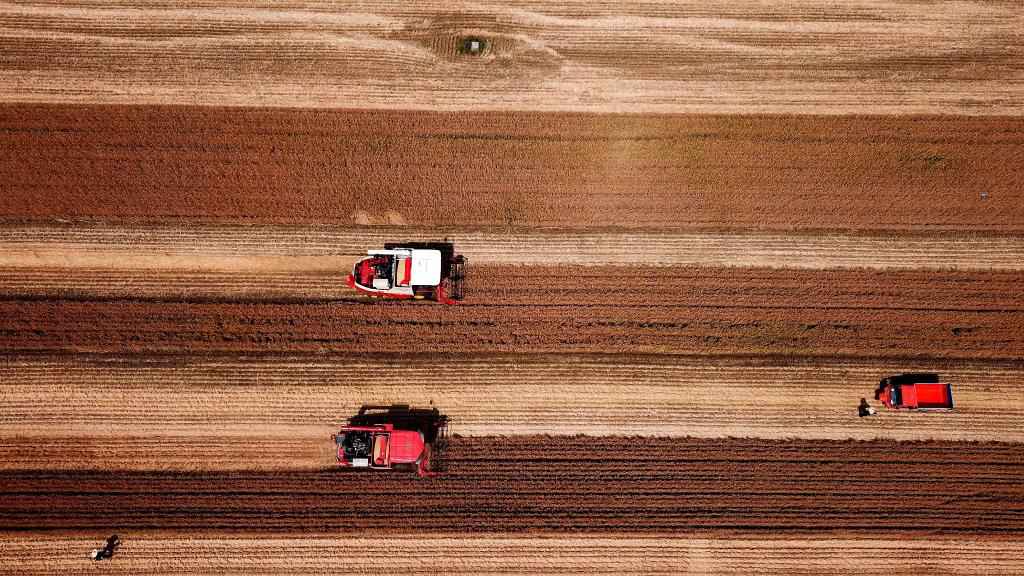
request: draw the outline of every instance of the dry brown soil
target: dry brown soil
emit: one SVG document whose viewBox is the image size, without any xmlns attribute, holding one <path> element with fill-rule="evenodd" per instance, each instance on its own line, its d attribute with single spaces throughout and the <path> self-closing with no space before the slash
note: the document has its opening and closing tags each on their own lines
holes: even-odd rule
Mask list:
<svg viewBox="0 0 1024 576">
<path fill-rule="evenodd" d="M 932 442 L 709 439 L 625 437 L 517 437 L 453 438 L 446 461 L 446 474 L 437 479 L 417 479 L 412 473 L 370 474 L 327 468 L 317 471 L 174 473 L 101 471 L 63 472 L 34 471 L 4 472 L 0 486 L 0 517 L 8 529 L 94 531 L 116 526 L 121 530 L 161 529 L 293 532 L 303 533 L 374 530 L 434 533 L 440 523 L 459 532 L 526 532 L 679 531 L 702 534 L 851 534 L 876 537 L 880 530 L 922 535 L 943 533 L 1024 536 L 1024 447 L 1019 444 Z"/>
<path fill-rule="evenodd" d="M 0 215 L 6 220 L 67 218 L 188 219 L 362 224 L 374 219 L 422 226 L 681 228 L 937 229 L 1015 231 L 1024 230 L 1024 120 L 1018 117 L 772 116 L 675 116 L 246 109 L 178 107 L 2 105 L 0 113 Z"/>
<path fill-rule="evenodd" d="M 458 306 L 437 306 L 432 303 L 377 302 L 357 297 L 315 303 L 237 302 L 38 299 L 0 300 L 0 347 L 12 352 L 46 351 L 132 353 L 266 352 L 463 353 L 597 353 L 613 351 L 621 354 L 830 356 L 849 357 L 1016 359 L 1024 358 L 1024 311 L 1019 272 L 948 272 L 816 271 L 748 269 L 569 267 L 479 267 L 472 281 L 486 287 Z"/>
</svg>

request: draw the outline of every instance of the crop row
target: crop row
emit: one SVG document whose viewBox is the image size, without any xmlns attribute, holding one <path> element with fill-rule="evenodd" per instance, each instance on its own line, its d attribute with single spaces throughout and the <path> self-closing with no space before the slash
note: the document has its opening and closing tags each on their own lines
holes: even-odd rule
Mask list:
<svg viewBox="0 0 1024 576">
<path fill-rule="evenodd" d="M 1018 165 L 1003 159 L 1020 156 L 1024 124 L 1015 118 L 936 118 L 927 122 L 901 117 L 762 117 L 620 116 L 512 113 L 459 115 L 415 112 L 129 107 L 110 108 L 9 105 L 0 108 L 0 148 L 13 152 L 0 158 L 0 179 L 9 187 L 0 200 L 0 216 L 11 218 L 197 218 L 256 222 L 409 223 L 414 225 L 588 228 L 601 227 L 655 228 L 710 227 L 848 229 L 915 229 L 921 227 L 1018 230 L 1024 228 Z"/>
<path fill-rule="evenodd" d="M 374 307 L 355 302 L 310 305 L 292 304 L 198 304 L 147 302 L 0 301 L 0 346 L 10 351 L 89 350 L 113 352 L 238 352 L 323 351 L 346 352 L 489 352 L 522 353 L 613 352 L 629 354 L 665 353 L 714 355 L 745 354 L 868 356 L 904 356 L 909 354 L 929 357 L 1015 359 L 1024 356 L 1020 327 L 1024 321 L 1024 310 L 977 311 L 852 308 L 829 308 L 811 303 L 798 308 L 723 306 L 651 306 L 500 305 L 468 304 L 454 307 L 385 303 Z"/>
<path fill-rule="evenodd" d="M 4 472 L 1 477 L 0 516 L 7 526 L 20 529 L 93 528 L 107 526 L 249 530 L 436 530 L 439 524 L 449 531 L 608 530 L 753 530 L 797 532 L 815 530 L 867 532 L 880 529 L 966 533 L 1024 533 L 1024 454 L 1020 445 L 943 442 L 918 443 L 721 440 L 637 438 L 527 437 L 455 439 L 446 475 L 425 481 L 406 474 L 361 474 L 327 469 L 320 471 L 189 473 L 151 472 Z M 97 508 L 97 499 L 117 503 Z"/>
</svg>

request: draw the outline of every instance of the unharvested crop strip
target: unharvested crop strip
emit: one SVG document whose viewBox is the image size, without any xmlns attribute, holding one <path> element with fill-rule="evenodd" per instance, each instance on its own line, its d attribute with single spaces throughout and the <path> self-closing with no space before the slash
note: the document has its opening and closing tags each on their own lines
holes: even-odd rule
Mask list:
<svg viewBox="0 0 1024 576">
<path fill-rule="evenodd" d="M 7 105 L 0 106 L 0 149 L 12 151 L 0 157 L 0 218 L 8 220 L 232 221 L 238 223 L 316 223 L 442 227 L 534 228 L 721 229 L 795 230 L 939 230 L 1013 232 L 1024 230 L 1024 193 L 1021 188 L 1024 121 L 1019 117 L 931 116 L 703 116 L 506 113 L 449 113 L 146 106 Z"/>
<path fill-rule="evenodd" d="M 187 473 L 5 472 L 0 475 L 0 520 L 11 530 L 96 530 L 114 525 L 129 529 L 174 529 L 240 531 L 346 531 L 436 532 L 439 523 L 455 532 L 614 531 L 655 532 L 799 534 L 846 533 L 873 535 L 880 529 L 902 534 L 1024 535 L 1024 448 L 1016 444 L 937 442 L 847 442 L 732 439 L 598 438 L 592 437 L 455 438 L 449 451 L 446 475 L 425 481 L 408 474 L 364 474 L 339 471 Z M 96 506 L 104 499 L 115 499 L 117 506 Z"/>
<path fill-rule="evenodd" d="M 0 301 L 0 348 L 13 352 L 211 353 L 308 352 L 365 353 L 409 353 L 445 351 L 449 353 L 587 353 L 662 354 L 696 356 L 748 355 L 922 358 L 1024 359 L 1024 309 L 879 308 L 873 295 L 866 302 L 843 309 L 812 303 L 788 309 L 761 305 L 739 306 L 716 302 L 711 306 L 687 300 L 657 304 L 634 302 L 624 305 L 602 294 L 592 305 L 583 306 L 567 292 L 562 302 L 512 301 L 491 304 L 480 299 L 457 306 L 349 301 L 314 304 L 259 303 L 241 304 L 118 301 L 14 300 Z"/>
</svg>

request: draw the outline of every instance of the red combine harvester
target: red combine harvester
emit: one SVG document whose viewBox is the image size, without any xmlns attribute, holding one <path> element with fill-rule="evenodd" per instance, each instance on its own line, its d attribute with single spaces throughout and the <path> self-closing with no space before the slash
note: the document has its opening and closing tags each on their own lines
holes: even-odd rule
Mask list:
<svg viewBox="0 0 1024 576">
<path fill-rule="evenodd" d="M 934 373 L 909 373 L 894 376 L 881 380 L 875 392 L 875 399 L 881 401 L 886 407 L 894 409 L 923 410 L 953 410 L 954 404 L 950 384 L 940 382 L 939 375 Z"/>
<path fill-rule="evenodd" d="M 464 298 L 464 285 L 466 270 L 466 260 L 464 256 L 455 254 L 454 243 L 446 242 L 418 242 L 386 243 L 383 250 L 371 250 L 353 266 L 353 272 L 345 279 L 348 286 L 367 295 L 380 298 L 403 299 L 430 299 L 447 304 L 453 304 Z"/>
<path fill-rule="evenodd" d="M 448 418 L 440 413 L 436 408 L 424 409 L 411 408 L 407 405 L 374 406 L 365 404 L 333 438 L 337 447 L 337 459 L 340 466 L 344 467 L 386 470 L 397 468 L 415 469 L 420 477 L 434 476 L 437 471 L 439 458 L 445 448 Z"/>
</svg>

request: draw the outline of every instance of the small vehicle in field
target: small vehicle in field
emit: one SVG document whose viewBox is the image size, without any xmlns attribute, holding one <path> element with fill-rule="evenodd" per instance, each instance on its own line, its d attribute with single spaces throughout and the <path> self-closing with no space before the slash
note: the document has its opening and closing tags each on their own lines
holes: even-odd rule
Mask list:
<svg viewBox="0 0 1024 576">
<path fill-rule="evenodd" d="M 445 447 L 448 419 L 435 408 L 423 409 L 411 408 L 407 405 L 394 405 L 386 406 L 364 405 L 333 438 L 337 448 L 337 462 L 343 467 L 385 470 L 396 468 L 414 469 L 420 477 L 434 476 L 437 471 L 439 458 Z"/>
<path fill-rule="evenodd" d="M 953 410 L 954 404 L 950 384 L 940 382 L 939 374 L 931 373 L 908 373 L 885 378 L 881 380 L 875 392 L 875 398 L 881 401 L 886 407 L 894 409 L 923 410 Z"/>
<path fill-rule="evenodd" d="M 369 250 L 367 255 L 356 262 L 351 273 L 346 279 L 347 285 L 360 292 L 374 297 L 396 299 L 430 299 L 447 304 L 453 304 L 464 298 L 464 286 L 466 271 L 466 257 L 456 254 L 453 242 L 414 242 L 386 243 L 383 250 Z"/>
</svg>

